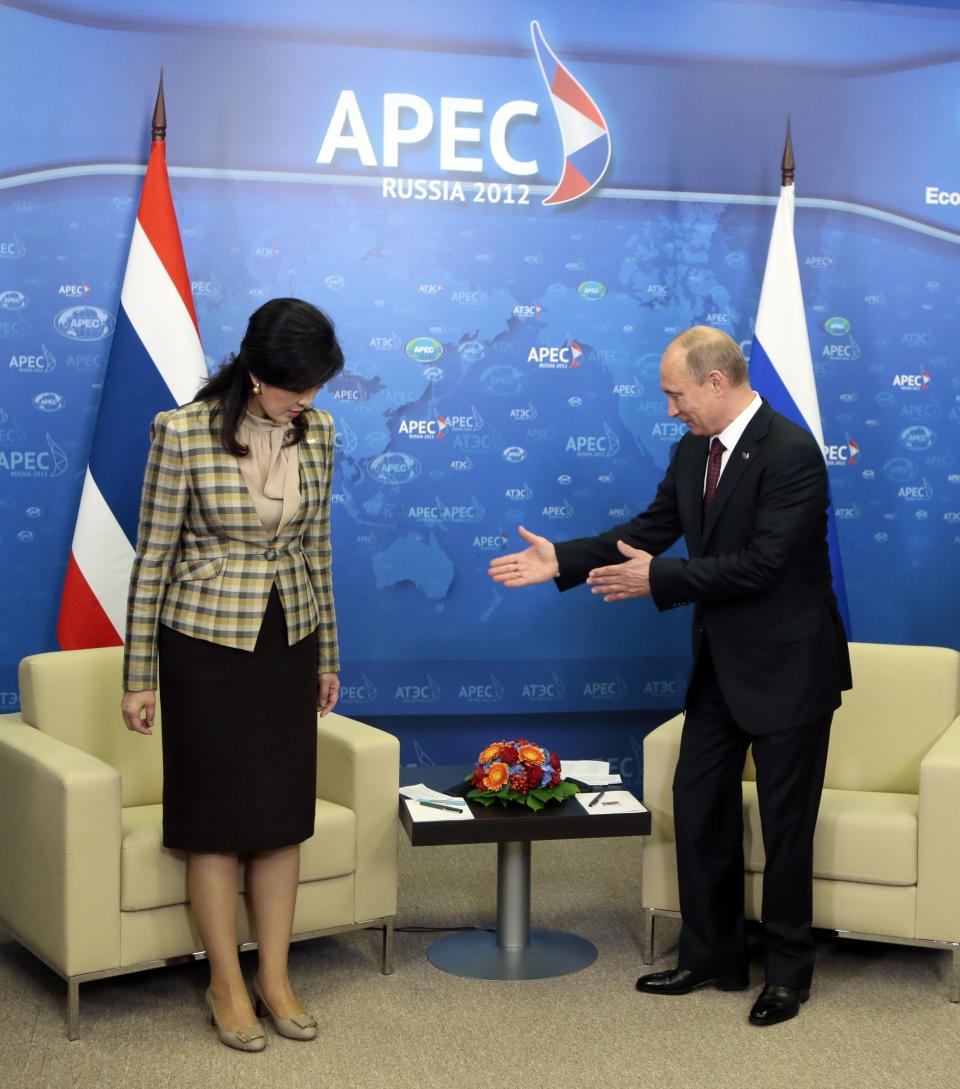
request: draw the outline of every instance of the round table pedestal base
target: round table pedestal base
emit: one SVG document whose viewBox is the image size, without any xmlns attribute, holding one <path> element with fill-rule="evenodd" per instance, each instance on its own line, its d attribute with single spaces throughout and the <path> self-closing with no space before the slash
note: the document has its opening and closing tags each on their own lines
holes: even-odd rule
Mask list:
<svg viewBox="0 0 960 1089">
<path fill-rule="evenodd" d="M 494 980 L 517 980 L 542 979 L 574 973 L 590 965 L 597 958 L 597 949 L 592 943 L 578 936 L 564 932 L 530 927 L 528 943 L 518 948 L 505 948 L 498 945 L 495 932 L 471 931 L 451 935 L 433 944 L 427 954 L 431 963 L 448 973 L 470 978 Z"/>
</svg>

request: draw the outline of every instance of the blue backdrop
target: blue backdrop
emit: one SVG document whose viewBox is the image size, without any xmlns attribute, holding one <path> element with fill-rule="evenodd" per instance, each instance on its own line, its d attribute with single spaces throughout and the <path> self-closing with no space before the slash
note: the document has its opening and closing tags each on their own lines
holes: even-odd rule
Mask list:
<svg viewBox="0 0 960 1089">
<path fill-rule="evenodd" d="M 630 516 L 651 497 L 681 430 L 668 419 L 656 372 L 664 343 L 693 322 L 720 325 L 749 348 L 780 175 L 779 162 L 789 113 L 797 162 L 797 241 L 853 630 L 857 640 L 960 645 L 956 568 L 960 531 L 958 314 L 960 15 L 953 4 L 766 3 L 705 0 L 609 2 L 596 17 L 577 2 L 325 6 L 302 3 L 71 0 L 1 7 L 0 133 L 0 710 L 17 708 L 16 664 L 24 654 L 53 648 L 60 593 L 143 171 L 160 66 L 165 68 L 170 176 L 209 367 L 236 348 L 248 314 L 270 296 L 294 294 L 316 301 L 336 320 L 348 367 L 316 402 L 333 414 L 339 436 L 334 498 L 335 585 L 344 665 L 341 710 L 371 720 L 406 715 L 437 757 L 470 760 L 461 737 L 444 746 L 458 716 L 477 714 L 478 734 L 537 713 L 545 729 L 566 720 L 588 752 L 630 758 L 641 725 L 680 705 L 688 665 L 688 610 L 660 616 L 648 601 L 606 606 L 586 592 L 500 591 L 484 575 L 490 556 L 515 546 L 517 522 L 555 539 L 591 533 Z M 531 42 L 531 20 L 606 118 L 613 159 L 599 187 L 571 205 L 543 205 L 563 172 L 563 141 Z"/>
</svg>

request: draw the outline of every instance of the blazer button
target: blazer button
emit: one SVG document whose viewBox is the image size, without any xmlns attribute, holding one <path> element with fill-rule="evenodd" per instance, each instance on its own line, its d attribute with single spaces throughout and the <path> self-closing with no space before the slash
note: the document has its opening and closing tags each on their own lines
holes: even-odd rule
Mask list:
<svg viewBox="0 0 960 1089">
<path fill-rule="evenodd" d="M 271 561 L 275 560 L 277 558 L 278 554 L 277 550 L 271 548 L 266 550 L 264 554 L 264 558 Z"/>
</svg>

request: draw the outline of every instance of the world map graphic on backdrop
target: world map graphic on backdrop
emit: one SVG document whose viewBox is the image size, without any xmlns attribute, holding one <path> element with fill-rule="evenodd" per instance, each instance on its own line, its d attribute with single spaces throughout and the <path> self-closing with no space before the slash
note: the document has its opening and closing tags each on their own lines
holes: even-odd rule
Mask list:
<svg viewBox="0 0 960 1089">
<path fill-rule="evenodd" d="M 689 614 L 658 616 L 648 603 L 606 608 L 583 590 L 559 597 L 550 586 L 517 594 L 497 588 L 483 575 L 491 554 L 516 547 L 518 522 L 555 540 L 589 533 L 627 519 L 649 500 L 684 429 L 668 417 L 658 378 L 660 351 L 673 334 L 693 323 L 718 324 L 749 348 L 761 274 L 756 238 L 764 237 L 773 209 L 707 202 L 598 200 L 569 233 L 544 231 L 538 215 L 502 210 L 478 225 L 475 212 L 445 205 L 431 210 L 354 197 L 338 210 L 336 234 L 285 234 L 283 228 L 238 242 L 259 292 L 305 291 L 333 314 L 347 351 L 348 369 L 318 400 L 335 418 L 339 440 L 334 519 L 338 593 L 345 646 L 366 678 L 355 697 L 385 707 L 486 702 L 527 708 L 562 675 L 567 706 L 652 706 L 678 699 L 686 672 Z M 894 613 L 902 604 L 893 585 L 885 606 L 871 596 L 871 585 L 898 546 L 920 560 L 954 541 L 957 488 L 938 484 L 958 467 L 944 427 L 956 434 L 956 383 L 936 355 L 957 318 L 951 246 L 871 223 L 872 273 L 867 292 L 849 276 L 866 236 L 857 218 L 807 210 L 798 214 L 801 260 L 812 287 L 806 298 L 840 533 L 849 553 L 847 580 L 855 610 Z M 864 375 L 859 330 L 868 321 L 874 329 L 869 347 L 873 364 Z M 409 670 L 404 661 L 432 661 L 431 671 Z M 328 200 L 324 191 L 299 200 Z"/>
<path fill-rule="evenodd" d="M 683 428 L 668 418 L 658 380 L 659 352 L 672 335 L 694 322 L 718 325 L 749 346 L 772 207 L 705 202 L 605 199 L 580 212 L 569 230 L 544 230 L 540 208 L 467 206 L 386 199 L 372 188 L 251 184 L 234 194 L 237 216 L 229 224 L 211 213 L 218 194 L 212 181 L 175 181 L 184 244 L 209 366 L 235 349 L 249 313 L 270 296 L 293 294 L 313 299 L 333 316 L 345 349 L 347 368 L 317 399 L 335 418 L 338 445 L 333 494 L 336 593 L 344 661 L 344 703 L 375 713 L 677 706 L 686 678 L 689 610 L 659 616 L 648 601 L 606 607 L 583 590 L 559 595 L 549 586 L 511 594 L 484 575 L 490 555 L 516 547 L 518 522 L 555 540 L 590 533 L 627 519 L 651 497 Z M 798 243 L 852 615 L 868 618 L 871 638 L 895 640 L 907 590 L 889 579 L 882 597 L 873 590 L 895 554 L 910 555 L 912 585 L 935 587 L 934 557 L 957 543 L 957 382 L 944 355 L 958 317 L 953 245 L 893 226 L 864 225 L 855 215 L 800 208 Z M 54 277 L 74 295 L 42 310 L 4 293 L 0 335 L 11 381 L 0 405 L 0 465 L 8 485 L 2 501 L 27 558 L 59 572 L 68 547 L 68 527 L 54 525 L 52 503 L 75 503 L 108 339 L 66 337 L 56 329 L 57 314 L 80 306 L 105 314 L 121 271 L 104 258 L 100 239 L 128 229 L 132 198 L 116 193 L 123 183 L 90 180 L 65 192 L 51 185 L 8 207 L 0 218 L 7 253 L 32 254 L 42 231 L 71 230 L 75 268 L 39 261 L 33 278 Z M 8 614 L 29 620 L 31 604 L 14 578 L 0 589 Z M 62 407 L 86 402 L 76 429 L 64 432 Z M 872 251 L 869 279 L 850 275 L 865 245 Z M 932 635 L 949 643 L 947 612 Z"/>
</svg>

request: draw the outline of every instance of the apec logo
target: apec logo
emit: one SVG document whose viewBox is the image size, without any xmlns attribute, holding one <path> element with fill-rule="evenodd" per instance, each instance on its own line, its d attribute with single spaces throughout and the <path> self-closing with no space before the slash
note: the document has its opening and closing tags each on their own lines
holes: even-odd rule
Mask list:
<svg viewBox="0 0 960 1089">
<path fill-rule="evenodd" d="M 408 519 L 432 525 L 441 524 L 466 524 L 475 523 L 483 520 L 485 516 L 485 510 L 475 497 L 471 497 L 471 501 L 466 503 L 450 505 L 437 498 L 433 505 L 410 505 L 407 515 Z"/>
<path fill-rule="evenodd" d="M 538 409 L 531 401 L 526 407 L 520 408 L 514 408 L 510 410 L 509 417 L 512 420 L 530 422 L 536 420 L 539 414 Z"/>
<path fill-rule="evenodd" d="M 502 456 L 505 461 L 511 464 L 516 464 L 525 460 L 527 456 L 527 451 L 523 448 L 519 446 L 511 446 L 503 449 Z"/>
<path fill-rule="evenodd" d="M 419 337 L 408 342 L 405 347 L 406 354 L 411 358 L 423 363 L 431 363 L 439 359 L 443 354 L 443 346 L 433 338 L 427 337 Z"/>
<path fill-rule="evenodd" d="M 42 344 L 40 354 L 12 354 L 8 365 L 10 369 L 15 369 L 22 373 L 50 373 L 56 366 L 56 357 Z"/>
<path fill-rule="evenodd" d="M 838 336 L 847 335 L 851 329 L 851 324 L 845 317 L 835 316 L 827 320 L 824 324 L 824 328 L 826 332 L 833 336 Z"/>
<path fill-rule="evenodd" d="M 507 364 L 498 364 L 488 368 L 479 376 L 478 383 L 481 389 L 489 395 L 500 397 L 511 397 L 520 393 L 526 388 L 528 381 L 526 374 L 514 366 Z"/>
<path fill-rule="evenodd" d="M 18 290 L 6 290 L 0 293 L 0 309 L 8 311 L 24 310 L 28 303 L 28 298 L 24 293 Z"/>
<path fill-rule="evenodd" d="M 368 394 L 366 389 L 362 384 L 358 384 L 351 387 L 340 388 L 334 391 L 334 399 L 342 402 L 361 403 L 368 400 Z"/>
<path fill-rule="evenodd" d="M 71 298 L 84 298 L 88 296 L 90 291 L 89 284 L 88 283 L 72 284 L 65 283 L 60 285 L 57 292 L 58 295 Z"/>
<path fill-rule="evenodd" d="M 521 691 L 521 698 L 527 701 L 535 703 L 556 703 L 566 699 L 566 688 L 562 680 L 554 673 L 551 680 L 546 682 L 525 682 Z"/>
<path fill-rule="evenodd" d="M 496 676 L 491 674 L 487 682 L 462 684 L 458 692 L 458 699 L 463 702 L 474 703 L 493 703 L 501 701 L 504 695 L 504 687 Z"/>
<path fill-rule="evenodd" d="M 833 267 L 835 259 L 832 255 L 824 255 L 820 256 L 810 256 L 806 257 L 804 263 L 805 267 L 814 270 L 824 271 Z"/>
<path fill-rule="evenodd" d="M 438 417 L 443 421 L 445 430 L 453 432 L 478 432 L 484 429 L 484 419 L 476 408 L 471 405 L 471 412 L 467 414 L 449 414 L 444 417 Z"/>
<path fill-rule="evenodd" d="M 834 507 L 834 515 L 837 520 L 858 520 L 862 514 L 860 509 L 855 503 L 846 507 Z"/>
<path fill-rule="evenodd" d="M 383 484 L 399 486 L 409 484 L 421 474 L 421 464 L 417 459 L 406 453 L 400 452 L 385 452 L 373 458 L 368 465 L 368 473 L 374 479 Z"/>
<path fill-rule="evenodd" d="M 525 305 L 519 304 L 514 307 L 513 312 L 513 316 L 520 319 L 537 318 L 541 315 L 542 309 L 541 304 L 537 303 L 532 305 Z"/>
<path fill-rule="evenodd" d="M 626 695 L 628 691 L 628 686 L 620 675 L 615 672 L 613 679 L 589 681 L 584 685 L 582 695 L 597 700 L 603 700 L 614 699 Z"/>
<path fill-rule="evenodd" d="M 211 276 L 208 280 L 195 280 L 191 281 L 191 291 L 194 297 L 214 300 L 222 298 L 222 285 L 216 278 Z"/>
<path fill-rule="evenodd" d="M 49 434 L 46 434 L 47 450 L 43 451 L 19 449 L 0 450 L 0 470 L 6 471 L 11 477 L 24 478 L 54 478 L 64 474 L 68 465 L 68 460 L 63 450 Z"/>
<path fill-rule="evenodd" d="M 632 383 L 619 383 L 613 386 L 612 391 L 613 395 L 619 397 L 638 398 L 644 395 L 645 388 L 640 380 L 635 378 Z"/>
<path fill-rule="evenodd" d="M 926 390 L 930 382 L 930 376 L 925 370 L 917 374 L 903 374 L 895 375 L 892 381 L 893 388 L 903 390 Z"/>
<path fill-rule="evenodd" d="M 342 685 L 339 691 L 339 699 L 341 703 L 356 704 L 372 704 L 377 698 L 377 689 L 366 675 L 362 675 L 361 682 L 356 685 Z"/>
<path fill-rule="evenodd" d="M 540 103 L 522 99 L 506 101 L 492 110 L 482 98 L 440 96 L 439 125 L 434 105 L 420 95 L 408 92 L 384 92 L 376 127 L 383 134 L 379 158 L 369 134 L 370 130 L 355 89 L 342 89 L 339 94 L 315 161 L 320 165 L 331 165 L 338 156 L 348 164 L 356 158 L 365 167 L 401 168 L 401 159 L 416 153 L 420 160 L 439 151 L 439 163 L 429 164 L 429 170 L 477 175 L 487 170 L 485 151 L 502 173 L 513 178 L 527 178 L 541 171 L 536 158 L 520 159 L 515 152 L 526 150 L 530 132 L 518 122 L 538 118 Z M 611 158 L 611 139 L 604 116 L 586 90 L 552 51 L 536 21 L 530 24 L 533 49 L 556 116 L 563 156 L 562 176 L 543 203 L 556 206 L 580 199 L 597 186 L 605 174 Z M 467 199 L 460 181 L 383 177 L 382 196 L 463 202 Z M 474 182 L 473 202 L 521 206 L 529 203 L 529 186 Z M 490 118 L 486 133 L 468 121 Z"/>
<path fill-rule="evenodd" d="M 398 434 L 414 439 L 429 439 L 444 438 L 446 422 L 443 417 L 439 416 L 435 419 L 422 419 L 402 420 L 398 428 Z"/>
<path fill-rule="evenodd" d="M 507 545 L 507 538 L 504 533 L 489 535 L 478 535 L 473 538 L 473 548 L 481 552 L 502 551 Z"/>
<path fill-rule="evenodd" d="M 919 485 L 902 485 L 898 490 L 897 495 L 899 499 L 909 502 L 926 502 L 933 498 L 934 492 L 931 486 L 924 477 Z"/>
<path fill-rule="evenodd" d="M 575 454 L 579 457 L 614 457 L 619 453 L 620 447 L 619 439 L 609 425 L 604 422 L 602 435 L 584 435 L 570 436 L 565 445 L 565 452 Z"/>
<path fill-rule="evenodd" d="M 861 451 L 859 445 L 853 440 L 848 438 L 847 442 L 843 444 L 830 444 L 824 446 L 824 454 L 827 465 L 840 467 L 851 466 L 857 463 Z"/>
<path fill-rule="evenodd" d="M 400 348 L 402 343 L 399 337 L 395 332 L 387 336 L 376 335 L 371 337 L 368 345 L 371 349 L 381 351 L 394 351 Z"/>
<path fill-rule="evenodd" d="M 910 451 L 923 451 L 933 446 L 936 441 L 936 433 L 924 425 L 913 425 L 900 432 L 898 439 L 899 444 Z"/>
<path fill-rule="evenodd" d="M 606 293 L 606 287 L 602 283 L 595 281 L 585 281 L 579 285 L 578 290 L 579 297 L 588 301 L 595 301 L 603 298 Z"/>
<path fill-rule="evenodd" d="M 397 686 L 394 692 L 394 701 L 409 705 L 414 704 L 432 704 L 437 702 L 442 694 L 442 689 L 428 673 L 425 681 L 421 683 L 402 683 Z"/>
<path fill-rule="evenodd" d="M 561 505 L 544 506 L 541 511 L 541 516 L 551 520 L 566 520 L 572 518 L 574 514 L 574 509 L 568 501 L 565 500 Z"/>
<path fill-rule="evenodd" d="M 27 251 L 26 246 L 15 234 L 11 240 L 0 240 L 0 259 L 20 259 L 25 256 Z"/>
<path fill-rule="evenodd" d="M 575 340 L 571 340 L 562 347 L 532 346 L 528 354 L 527 363 L 536 363 L 542 369 L 571 369 L 579 366 L 583 353 L 582 348 Z"/>
<path fill-rule="evenodd" d="M 35 407 L 40 411 L 45 412 L 56 412 L 61 410 L 65 404 L 65 400 L 60 394 L 53 392 L 38 393 L 33 402 Z"/>
<path fill-rule="evenodd" d="M 89 306 L 76 306 L 60 312 L 54 320 L 54 327 L 61 336 L 74 341 L 92 341 L 104 339 L 113 333 L 115 326 L 115 319 L 111 314 L 97 307 Z"/>
<path fill-rule="evenodd" d="M 858 343 L 851 337 L 849 343 L 824 344 L 821 354 L 823 358 L 833 360 L 856 360 L 860 358 L 861 351 Z"/>
<path fill-rule="evenodd" d="M 506 499 L 512 501 L 525 501 L 533 498 L 533 489 L 525 482 L 521 487 L 511 487 L 506 489 L 504 494 Z"/>
</svg>

